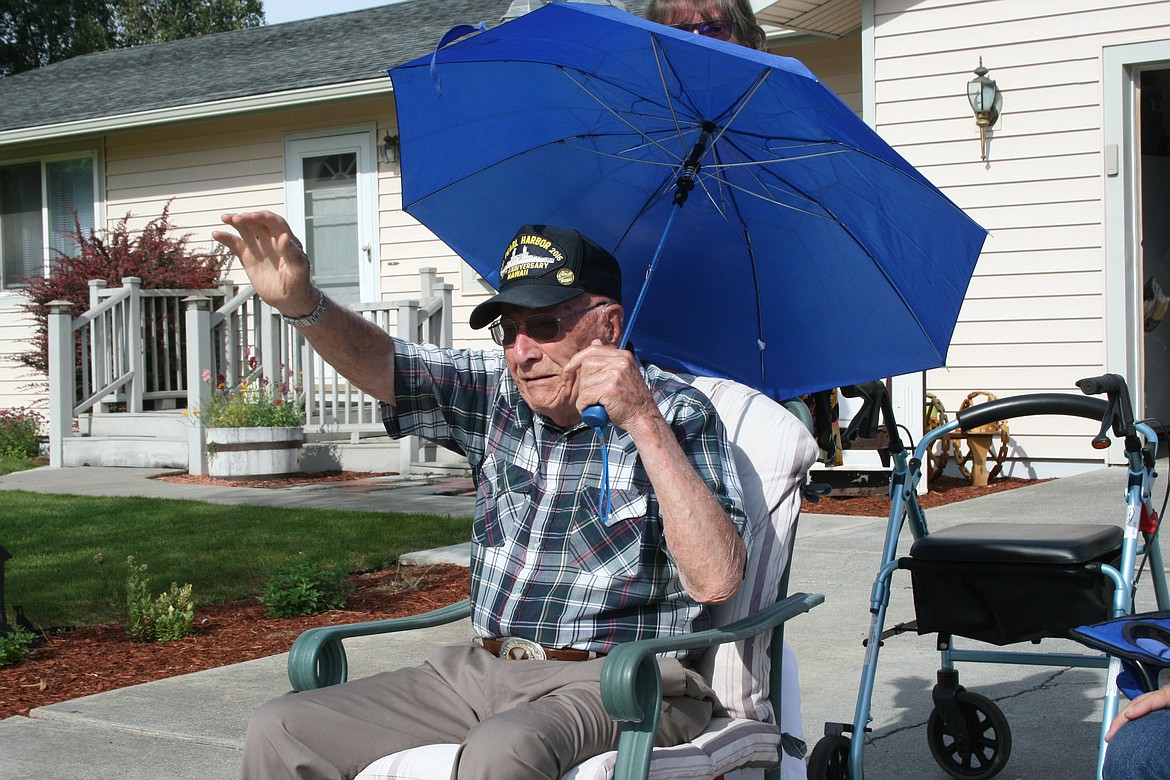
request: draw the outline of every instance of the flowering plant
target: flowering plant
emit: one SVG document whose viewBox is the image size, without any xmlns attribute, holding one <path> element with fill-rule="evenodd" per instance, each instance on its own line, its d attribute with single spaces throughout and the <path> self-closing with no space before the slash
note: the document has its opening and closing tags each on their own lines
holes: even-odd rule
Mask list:
<svg viewBox="0 0 1170 780">
<path fill-rule="evenodd" d="M 227 388 L 223 374 L 216 376 L 213 384 L 210 370 L 204 369 L 203 380 L 213 385 L 212 392 L 202 408 L 183 414 L 193 416 L 206 428 L 269 427 L 298 427 L 304 424 L 304 401 L 300 387 L 294 384 L 294 374 L 281 366 L 281 371 L 287 374 L 279 386 L 253 372 L 238 388 Z M 256 357 L 248 357 L 248 368 L 255 372 Z"/>
<path fill-rule="evenodd" d="M 26 407 L 19 407 L 8 409 L 0 409 L 0 457 L 31 458 L 38 454 L 39 441 L 38 437 L 44 418 L 40 413 Z"/>
</svg>

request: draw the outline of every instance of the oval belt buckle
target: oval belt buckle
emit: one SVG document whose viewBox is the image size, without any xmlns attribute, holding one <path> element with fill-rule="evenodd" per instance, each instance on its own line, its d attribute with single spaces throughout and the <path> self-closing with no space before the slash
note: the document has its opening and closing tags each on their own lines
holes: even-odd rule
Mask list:
<svg viewBox="0 0 1170 780">
<path fill-rule="evenodd" d="M 504 660 L 547 660 L 547 656 L 543 647 L 538 643 L 519 637 L 510 637 L 502 641 L 499 652 L 499 657 Z"/>
</svg>

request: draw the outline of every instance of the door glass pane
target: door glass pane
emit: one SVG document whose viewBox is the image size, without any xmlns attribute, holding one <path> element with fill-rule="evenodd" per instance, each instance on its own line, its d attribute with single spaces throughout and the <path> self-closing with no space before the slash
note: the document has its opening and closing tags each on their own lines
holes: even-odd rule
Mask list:
<svg viewBox="0 0 1170 780">
<path fill-rule="evenodd" d="M 41 190 L 41 166 L 38 162 L 0 168 L 0 252 L 2 259 L 0 274 L 3 290 L 21 286 L 23 277 L 44 273 L 44 259 Z"/>
<path fill-rule="evenodd" d="M 357 154 L 353 152 L 303 158 L 304 205 L 306 238 L 305 245 L 312 264 L 314 282 L 334 300 L 344 305 L 360 302 L 357 178 Z"/>
<path fill-rule="evenodd" d="M 87 157 L 46 163 L 47 212 L 49 225 L 50 258 L 61 255 L 72 256 L 76 253 L 77 243 L 74 237 L 79 225 L 81 235 L 88 236 L 95 225 L 94 212 L 93 159 Z"/>
</svg>

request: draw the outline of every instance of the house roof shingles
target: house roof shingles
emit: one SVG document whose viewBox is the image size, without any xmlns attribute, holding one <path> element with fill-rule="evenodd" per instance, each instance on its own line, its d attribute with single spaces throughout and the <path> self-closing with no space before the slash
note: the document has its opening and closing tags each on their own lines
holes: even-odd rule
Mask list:
<svg viewBox="0 0 1170 780">
<path fill-rule="evenodd" d="M 364 10 L 81 56 L 0 80 L 0 132 L 123 115 L 303 89 L 385 78 L 385 69 L 430 52 L 448 29 L 460 23 L 497 22 L 509 6 L 509 0 L 411 0 Z"/>
</svg>

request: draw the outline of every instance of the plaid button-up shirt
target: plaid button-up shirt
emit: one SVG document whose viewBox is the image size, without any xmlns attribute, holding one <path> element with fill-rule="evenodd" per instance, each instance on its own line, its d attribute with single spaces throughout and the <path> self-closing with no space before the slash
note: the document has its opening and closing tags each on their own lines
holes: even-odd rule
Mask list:
<svg viewBox="0 0 1170 780">
<path fill-rule="evenodd" d="M 530 411 L 509 374 L 502 353 L 440 349 L 396 340 L 395 373 L 396 407 L 383 406 L 383 420 L 390 436 L 418 435 L 466 456 L 473 471 L 477 497 L 473 534 L 471 592 L 473 625 L 481 636 L 520 636 L 548 646 L 605 652 L 624 641 L 702 630 L 709 625 L 708 611 L 685 592 L 664 537 L 658 501 L 629 434 L 614 428 L 607 444 L 611 506 L 608 522 L 600 520 L 599 500 L 602 477 L 602 446 L 594 431 L 581 423 L 567 430 Z M 707 483 L 741 535 L 746 527 L 741 491 L 731 452 L 713 407 L 704 396 L 656 367 L 646 365 L 641 371 L 660 410 L 698 474 Z"/>
</svg>

